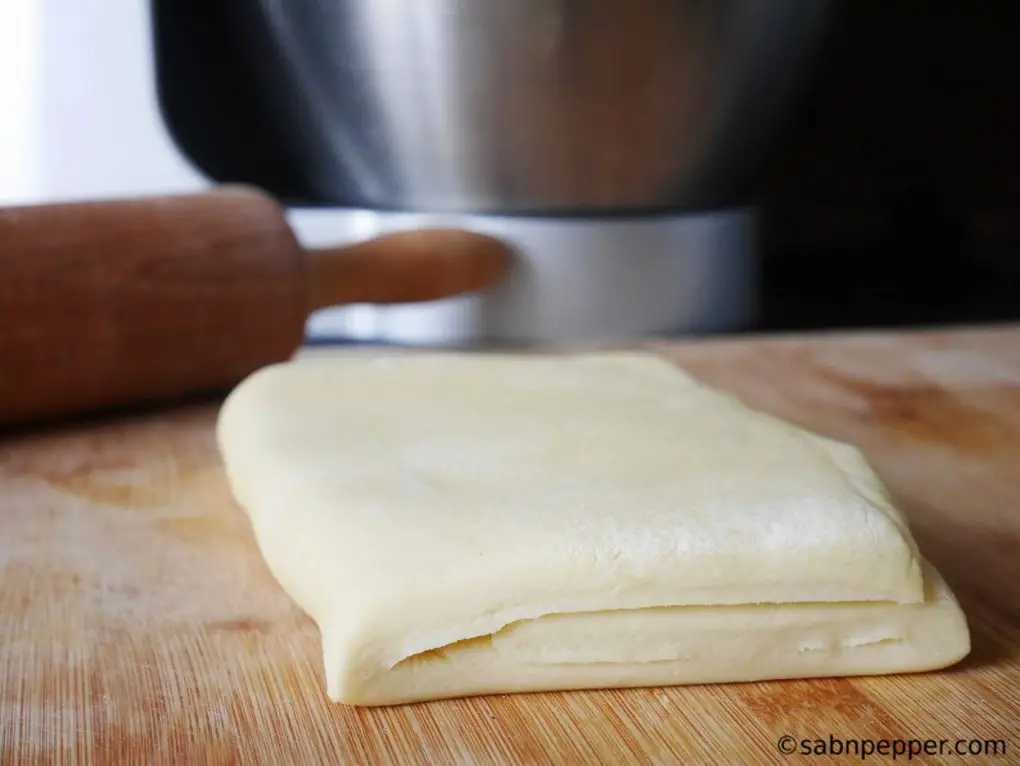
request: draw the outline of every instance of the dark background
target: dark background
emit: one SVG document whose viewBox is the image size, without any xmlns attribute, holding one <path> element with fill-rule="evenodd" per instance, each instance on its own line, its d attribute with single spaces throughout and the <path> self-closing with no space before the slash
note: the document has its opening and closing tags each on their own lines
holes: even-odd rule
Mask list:
<svg viewBox="0 0 1020 766">
<path fill-rule="evenodd" d="M 1016 3 L 852 0 L 843 4 L 816 77 L 765 189 L 766 294 L 765 322 L 784 327 L 984 321 L 1020 318 L 1020 12 Z"/>
<path fill-rule="evenodd" d="M 1020 5 L 1002 0 L 847 0 L 841 6 L 814 77 L 763 186 L 764 289 L 761 321 L 750 331 L 970 323 L 1020 319 Z M 153 0 L 163 113 L 175 138 L 213 179 L 257 182 L 284 198 L 299 197 L 300 182 L 291 172 L 235 64 L 230 35 L 217 0 Z"/>
</svg>

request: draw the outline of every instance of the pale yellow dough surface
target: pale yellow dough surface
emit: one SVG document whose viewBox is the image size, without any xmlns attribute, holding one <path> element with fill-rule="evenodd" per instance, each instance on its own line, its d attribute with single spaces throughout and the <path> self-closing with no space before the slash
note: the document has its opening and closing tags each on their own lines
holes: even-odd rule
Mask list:
<svg viewBox="0 0 1020 766">
<path fill-rule="evenodd" d="M 970 651 L 966 620 L 941 578 L 919 555 L 904 519 L 858 451 L 750 409 L 653 356 L 616 353 L 555 357 L 438 354 L 301 361 L 262 369 L 239 386 L 221 409 L 218 436 L 230 485 L 250 518 L 264 558 L 280 584 L 322 629 L 328 695 L 339 702 L 381 704 L 490 692 L 648 685 L 915 671 L 951 665 Z"/>
</svg>

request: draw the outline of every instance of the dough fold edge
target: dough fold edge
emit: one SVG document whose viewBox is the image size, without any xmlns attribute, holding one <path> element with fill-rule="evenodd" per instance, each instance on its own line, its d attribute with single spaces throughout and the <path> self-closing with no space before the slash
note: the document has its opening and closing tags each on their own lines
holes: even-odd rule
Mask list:
<svg viewBox="0 0 1020 766">
<path fill-rule="evenodd" d="M 952 592 L 933 565 L 922 559 L 925 581 L 925 601 L 919 604 L 871 603 L 784 604 L 682 607 L 557 614 L 513 623 L 492 634 L 468 638 L 405 658 L 388 669 L 372 661 L 379 647 L 351 647 L 322 623 L 328 697 L 338 703 L 380 706 L 488 694 L 670 686 L 926 672 L 947 667 L 968 656 L 971 646 L 967 621 Z M 628 658 L 643 651 L 649 659 L 636 661 Z"/>
</svg>

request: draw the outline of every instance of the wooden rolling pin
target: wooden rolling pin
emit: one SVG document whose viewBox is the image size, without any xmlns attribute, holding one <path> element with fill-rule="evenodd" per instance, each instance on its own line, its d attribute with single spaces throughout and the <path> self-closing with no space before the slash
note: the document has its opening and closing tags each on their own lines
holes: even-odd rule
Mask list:
<svg viewBox="0 0 1020 766">
<path fill-rule="evenodd" d="M 490 237 L 461 230 L 429 229 L 392 234 L 346 247 L 306 251 L 299 245 L 279 205 L 264 193 L 245 187 L 225 187 L 212 193 L 164 198 L 23 207 L 0 210 L 0 426 L 131 405 L 168 401 L 184 395 L 230 387 L 261 366 L 290 358 L 303 339 L 306 318 L 313 309 L 347 303 L 399 303 L 431 300 L 484 288 L 504 275 L 512 259 L 505 245 Z"/>
</svg>

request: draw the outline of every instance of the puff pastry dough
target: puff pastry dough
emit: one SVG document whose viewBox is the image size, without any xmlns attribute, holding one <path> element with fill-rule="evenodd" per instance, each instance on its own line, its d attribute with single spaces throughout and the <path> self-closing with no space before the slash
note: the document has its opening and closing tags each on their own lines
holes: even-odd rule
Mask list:
<svg viewBox="0 0 1020 766">
<path fill-rule="evenodd" d="M 560 357 L 434 353 L 402 356 L 303 360 L 264 368 L 239 385 L 219 414 L 218 438 L 230 486 L 251 520 L 263 557 L 279 583 L 321 628 L 328 695 L 351 704 L 388 704 L 480 693 L 657 685 L 920 671 L 951 665 L 970 651 L 965 616 L 937 572 L 920 556 L 904 519 L 859 451 L 751 409 L 651 354 L 605 353 Z"/>
</svg>

